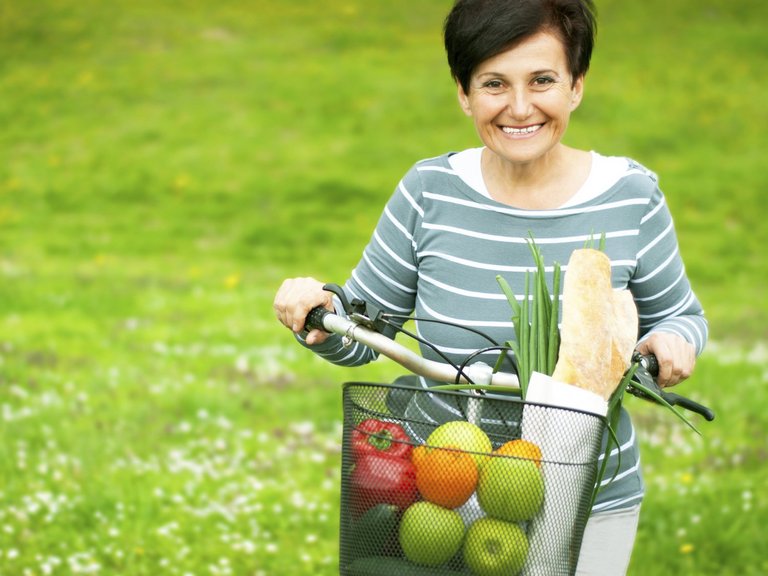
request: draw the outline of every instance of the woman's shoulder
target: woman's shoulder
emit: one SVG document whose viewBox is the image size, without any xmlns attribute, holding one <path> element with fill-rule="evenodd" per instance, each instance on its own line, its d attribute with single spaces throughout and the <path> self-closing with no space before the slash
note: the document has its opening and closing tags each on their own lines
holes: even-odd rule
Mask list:
<svg viewBox="0 0 768 576">
<path fill-rule="evenodd" d="M 628 167 L 627 169 L 629 174 L 639 176 L 651 182 L 654 186 L 658 184 L 658 175 L 652 170 L 636 160 L 628 157 L 624 159 L 628 162 Z"/>
<path fill-rule="evenodd" d="M 635 159 L 627 156 L 607 156 L 593 151 L 593 173 L 602 181 L 606 189 L 619 189 L 637 194 L 641 194 L 650 196 L 660 193 L 658 176 L 654 171 Z"/>
<path fill-rule="evenodd" d="M 394 192 L 392 199 L 396 202 L 400 199 L 405 201 L 418 211 L 422 210 L 423 205 L 426 201 L 425 194 L 430 189 L 442 189 L 445 182 L 438 182 L 447 178 L 455 177 L 448 160 L 451 153 L 445 153 L 438 156 L 421 159 L 413 163 L 402 176 Z"/>
<path fill-rule="evenodd" d="M 638 176 L 654 183 L 658 183 L 658 177 L 655 172 L 635 159 L 627 156 L 614 156 L 604 155 L 597 152 L 593 151 L 593 161 L 597 165 L 600 172 L 607 172 L 619 178 Z"/>
<path fill-rule="evenodd" d="M 403 183 L 415 188 L 434 187 L 439 184 L 440 189 L 445 189 L 451 181 L 460 181 L 460 175 L 450 159 L 458 153 L 452 152 L 445 152 L 445 153 L 432 157 L 419 160 L 412 165 L 403 178 Z"/>
<path fill-rule="evenodd" d="M 420 172 L 443 172 L 451 170 L 450 158 L 455 152 L 446 152 L 436 156 L 421 159 L 414 163 L 411 169 Z"/>
</svg>

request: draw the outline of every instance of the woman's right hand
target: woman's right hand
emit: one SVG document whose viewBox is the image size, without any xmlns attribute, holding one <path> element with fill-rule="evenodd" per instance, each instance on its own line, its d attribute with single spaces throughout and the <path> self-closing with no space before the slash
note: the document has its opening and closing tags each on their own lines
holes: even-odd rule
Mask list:
<svg viewBox="0 0 768 576">
<path fill-rule="evenodd" d="M 330 292 L 323 290 L 324 284 L 313 278 L 292 278 L 284 280 L 275 297 L 273 307 L 280 322 L 289 329 L 298 334 L 303 330 L 306 317 L 311 310 L 318 306 L 322 306 L 331 311 L 334 311 L 333 296 Z M 310 346 L 322 343 L 329 334 L 319 329 L 313 329 L 305 336 L 305 342 Z"/>
</svg>

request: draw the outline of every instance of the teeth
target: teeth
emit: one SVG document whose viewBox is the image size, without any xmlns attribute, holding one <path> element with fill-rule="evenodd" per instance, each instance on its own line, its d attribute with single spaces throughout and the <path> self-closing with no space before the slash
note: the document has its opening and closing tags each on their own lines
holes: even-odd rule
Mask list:
<svg viewBox="0 0 768 576">
<path fill-rule="evenodd" d="M 503 127 L 502 129 L 505 133 L 512 134 L 525 134 L 532 133 L 538 130 L 542 125 L 536 125 L 520 129 L 511 127 Z"/>
</svg>

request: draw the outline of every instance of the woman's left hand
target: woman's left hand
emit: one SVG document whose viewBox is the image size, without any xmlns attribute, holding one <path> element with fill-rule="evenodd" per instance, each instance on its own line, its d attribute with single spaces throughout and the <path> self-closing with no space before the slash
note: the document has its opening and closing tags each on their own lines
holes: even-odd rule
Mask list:
<svg viewBox="0 0 768 576">
<path fill-rule="evenodd" d="M 658 360 L 659 370 L 657 381 L 661 387 L 668 387 L 676 385 L 686 379 L 692 374 L 696 360 L 695 347 L 677 334 L 666 332 L 656 332 L 638 344 L 637 349 L 642 355 L 654 354 Z"/>
</svg>

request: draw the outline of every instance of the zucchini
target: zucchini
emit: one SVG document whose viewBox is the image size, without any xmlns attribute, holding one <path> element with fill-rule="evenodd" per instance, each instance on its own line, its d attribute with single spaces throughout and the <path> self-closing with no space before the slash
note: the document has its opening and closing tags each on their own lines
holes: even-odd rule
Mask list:
<svg viewBox="0 0 768 576">
<path fill-rule="evenodd" d="M 353 557 L 370 557 L 384 554 L 392 547 L 397 532 L 399 520 L 399 509 L 396 505 L 383 503 L 375 506 L 366 511 L 351 527 L 350 552 Z"/>
</svg>

